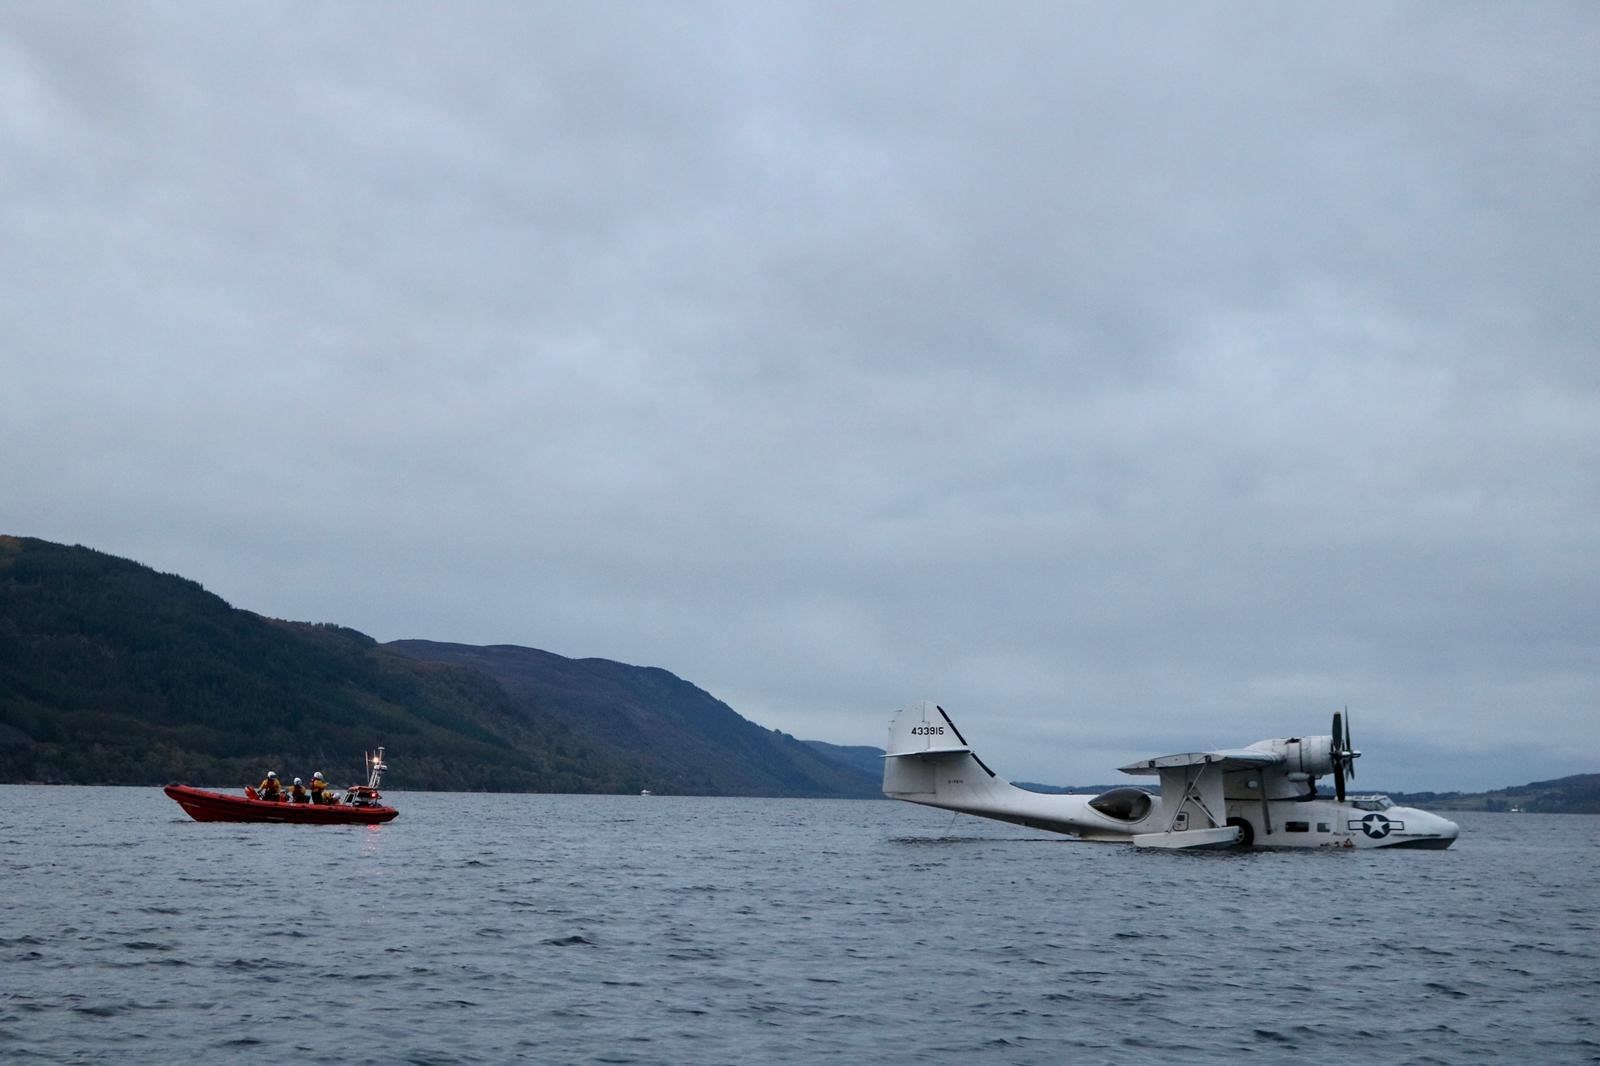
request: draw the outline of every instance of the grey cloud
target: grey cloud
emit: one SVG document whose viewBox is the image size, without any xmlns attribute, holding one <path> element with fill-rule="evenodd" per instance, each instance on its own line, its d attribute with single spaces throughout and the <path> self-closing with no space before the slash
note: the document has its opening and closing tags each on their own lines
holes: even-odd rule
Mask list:
<svg viewBox="0 0 1600 1066">
<path fill-rule="evenodd" d="M 769 5 L 120 7 L 103 12 L 22 3 L 0 11 L 1 264 L 0 512 L 9 531 L 83 542 L 195 577 L 242 607 L 400 636 L 525 644 L 668 666 L 765 724 L 841 742 L 875 742 L 898 701 L 932 695 L 1015 777 L 1085 782 L 1140 754 L 1312 729 L 1349 702 L 1385 785 L 1477 787 L 1594 768 L 1600 439 L 1595 372 L 1597 19 L 1588 5 L 1094 8 L 1023 4 L 981 17 L 967 5 Z"/>
</svg>

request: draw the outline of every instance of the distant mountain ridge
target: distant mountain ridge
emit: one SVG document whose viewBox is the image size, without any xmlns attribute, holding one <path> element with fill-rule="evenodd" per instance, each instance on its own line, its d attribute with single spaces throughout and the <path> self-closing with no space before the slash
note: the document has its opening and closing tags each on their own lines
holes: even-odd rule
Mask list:
<svg viewBox="0 0 1600 1066">
<path fill-rule="evenodd" d="M 416 660 L 465 666 L 491 676 L 522 707 L 624 758 L 637 780 L 654 791 L 705 794 L 878 795 L 881 777 L 861 774 L 779 731 L 763 729 L 738 715 L 728 705 L 663 669 L 631 666 L 603 659 L 569 659 L 541 650 L 511 645 L 477 646 L 404 639 L 383 645 L 384 649 Z"/>
<path fill-rule="evenodd" d="M 832 761 L 853 767 L 876 782 L 881 782 L 883 771 L 882 761 L 885 754 L 883 749 L 870 746 L 843 746 L 815 740 L 808 740 L 802 742 Z"/>
<path fill-rule="evenodd" d="M 1444 792 L 1388 793 L 1396 802 L 1447 811 L 1476 810 L 1493 812 L 1568 813 L 1600 814 L 1600 773 L 1576 775 L 1477 793 Z"/>
<path fill-rule="evenodd" d="M 691 792 L 716 795 L 877 796 L 879 782 L 782 734 L 747 721 L 708 694 L 664 670 L 504 646 L 483 649 L 419 641 L 382 645 L 347 627 L 273 620 L 232 607 L 194 582 L 93 550 L 22 537 L 0 536 L 0 782 L 243 785 L 270 768 L 302 777 L 319 768 L 338 781 L 359 776 L 361 752 L 380 743 L 388 746 L 394 788 L 585 792 Z"/>
</svg>

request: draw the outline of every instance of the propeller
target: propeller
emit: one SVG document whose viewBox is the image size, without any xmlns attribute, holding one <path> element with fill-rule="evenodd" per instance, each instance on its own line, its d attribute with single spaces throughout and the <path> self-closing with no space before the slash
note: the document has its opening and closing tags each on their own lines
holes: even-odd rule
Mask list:
<svg viewBox="0 0 1600 1066">
<path fill-rule="evenodd" d="M 1336 800 L 1342 803 L 1345 799 L 1346 781 L 1355 779 L 1355 767 L 1354 760 L 1360 753 L 1353 748 L 1350 737 L 1348 717 L 1348 707 L 1342 712 L 1333 713 L 1332 730 L 1331 761 L 1335 780 Z"/>
<path fill-rule="evenodd" d="M 1351 741 L 1350 730 L 1350 718 L 1347 705 L 1344 709 L 1344 725 L 1345 729 L 1344 740 L 1344 746 L 1345 758 L 1347 763 L 1346 770 L 1347 779 L 1354 780 L 1355 776 L 1355 760 L 1361 753 L 1354 749 Z"/>
<path fill-rule="evenodd" d="M 1342 803 L 1345 799 L 1345 786 L 1346 782 L 1344 770 L 1342 716 L 1340 712 L 1334 712 L 1332 726 L 1331 762 L 1335 785 L 1336 800 Z"/>
</svg>

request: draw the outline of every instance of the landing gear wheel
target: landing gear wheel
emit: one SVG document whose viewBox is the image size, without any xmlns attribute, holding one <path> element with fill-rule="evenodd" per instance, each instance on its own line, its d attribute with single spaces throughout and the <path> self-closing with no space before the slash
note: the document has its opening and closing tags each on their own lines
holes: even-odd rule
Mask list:
<svg viewBox="0 0 1600 1066">
<path fill-rule="evenodd" d="M 1237 826 L 1240 831 L 1235 847 L 1244 848 L 1252 846 L 1254 838 L 1254 832 L 1251 823 L 1245 819 L 1238 817 L 1227 818 L 1225 825 L 1230 826 Z"/>
</svg>

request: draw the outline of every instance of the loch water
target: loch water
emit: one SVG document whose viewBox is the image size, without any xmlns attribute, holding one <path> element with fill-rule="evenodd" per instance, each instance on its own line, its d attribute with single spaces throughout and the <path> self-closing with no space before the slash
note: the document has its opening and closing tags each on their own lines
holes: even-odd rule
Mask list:
<svg viewBox="0 0 1600 1066">
<path fill-rule="evenodd" d="M 1600 1062 L 1600 816 L 1467 815 L 1451 851 L 1167 853 L 1098 845 L 890 802 L 390 793 L 402 816 L 381 828 L 193 823 L 157 789 L 2 786 L 0 796 L 0 1060 L 8 1063 L 279 1062 L 311 1057 L 322 1064 L 883 1062 L 1082 1063 L 1563 1063 Z"/>
</svg>

